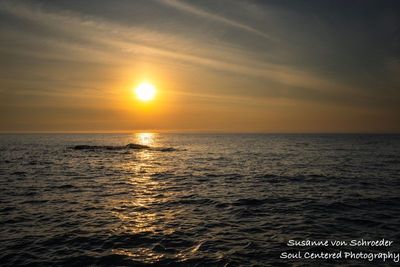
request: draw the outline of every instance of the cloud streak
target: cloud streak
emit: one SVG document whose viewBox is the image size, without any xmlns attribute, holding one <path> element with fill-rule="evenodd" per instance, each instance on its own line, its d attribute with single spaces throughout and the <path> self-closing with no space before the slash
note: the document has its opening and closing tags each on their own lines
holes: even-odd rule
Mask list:
<svg viewBox="0 0 400 267">
<path fill-rule="evenodd" d="M 277 42 L 279 40 L 263 32 L 252 27 L 242 23 L 225 17 L 217 14 L 206 11 L 200 8 L 178 0 L 159 0 L 159 2 L 187 13 L 202 17 L 203 18 L 219 22 L 232 27 L 263 37 L 271 41 Z"/>
</svg>

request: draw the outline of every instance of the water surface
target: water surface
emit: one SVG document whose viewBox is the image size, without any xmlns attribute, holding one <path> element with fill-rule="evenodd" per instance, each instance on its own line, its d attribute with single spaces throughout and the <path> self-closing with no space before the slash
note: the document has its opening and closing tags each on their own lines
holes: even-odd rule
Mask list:
<svg viewBox="0 0 400 267">
<path fill-rule="evenodd" d="M 67 135 L 59 134 L 0 135 L 0 263 L 6 266 L 26 265 L 111 266 L 244 266 L 309 265 L 316 262 L 279 260 L 280 253 L 288 250 L 285 243 L 291 239 L 388 239 L 396 241 L 392 250 L 399 251 L 400 233 L 400 135 L 221 135 L 169 134 L 97 134 Z M 76 150 L 69 148 L 74 145 L 123 146 L 135 143 L 157 148 L 174 148 L 174 150 L 150 149 L 110 149 Z M 367 265 L 366 261 L 342 261 L 336 263 Z"/>
</svg>

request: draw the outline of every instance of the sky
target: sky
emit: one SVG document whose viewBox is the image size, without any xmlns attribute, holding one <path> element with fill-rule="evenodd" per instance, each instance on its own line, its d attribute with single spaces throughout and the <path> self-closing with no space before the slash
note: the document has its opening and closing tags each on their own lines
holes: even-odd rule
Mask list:
<svg viewBox="0 0 400 267">
<path fill-rule="evenodd" d="M 208 0 L 194 1 L 172 0 L 85 0 L 50 0 L 36 1 L 0 0 L 0 132 L 128 132 L 132 131 L 308 133 L 400 133 L 400 1 L 336 0 L 293 1 L 281 0 Z M 133 94 L 134 87 L 146 80 L 157 88 L 156 99 L 145 103 L 139 101 Z"/>
</svg>

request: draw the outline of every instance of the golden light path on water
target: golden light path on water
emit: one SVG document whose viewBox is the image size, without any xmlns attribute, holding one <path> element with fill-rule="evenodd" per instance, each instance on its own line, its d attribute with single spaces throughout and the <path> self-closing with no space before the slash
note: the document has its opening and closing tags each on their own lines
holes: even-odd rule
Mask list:
<svg viewBox="0 0 400 267">
<path fill-rule="evenodd" d="M 174 218 L 176 211 L 169 209 L 165 209 L 153 208 L 171 200 L 172 195 L 167 189 L 167 185 L 165 180 L 155 179 L 153 175 L 164 171 L 157 160 L 157 151 L 147 150 L 141 150 L 131 153 L 132 160 L 119 166 L 126 175 L 127 191 L 129 191 L 125 198 L 115 200 L 111 203 L 114 216 L 120 220 L 120 227 L 115 231 L 138 235 L 156 234 L 169 235 L 173 234 L 176 230 L 173 225 Z M 139 248 L 113 249 L 113 253 L 130 257 L 130 258 L 151 263 L 157 262 L 165 256 L 162 250 L 155 252 L 153 247 Z M 153 147 L 157 146 L 156 134 L 152 133 L 138 133 L 133 136 L 134 143 Z M 182 259 L 186 258 L 182 254 Z M 153 212 L 156 210 L 160 212 Z"/>
<path fill-rule="evenodd" d="M 137 141 L 136 141 L 138 144 L 150 146 L 154 146 L 156 142 L 156 134 L 154 133 L 138 133 L 134 135 Z"/>
</svg>

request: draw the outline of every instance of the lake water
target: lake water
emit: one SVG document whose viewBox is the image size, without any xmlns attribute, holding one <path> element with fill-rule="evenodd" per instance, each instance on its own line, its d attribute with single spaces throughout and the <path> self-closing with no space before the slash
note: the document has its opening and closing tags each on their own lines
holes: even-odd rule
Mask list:
<svg viewBox="0 0 400 267">
<path fill-rule="evenodd" d="M 33 134 L 29 135 L 0 135 L 0 264 L 4 266 L 28 265 L 101 266 L 299 266 L 321 265 L 330 261 L 285 260 L 280 258 L 282 251 L 308 251 L 310 247 L 290 248 L 285 244 L 290 240 L 318 240 L 387 239 L 395 242 L 390 248 L 365 248 L 366 251 L 399 251 L 400 233 L 400 135 L 340 135 L 168 134 Z M 379 261 L 371 263 L 365 260 L 339 260 L 330 263 L 379 266 Z M 148 145 L 151 149 L 132 149 L 122 147 L 130 143 Z M 72 149 L 76 145 L 99 146 L 86 149 Z M 320 250 L 333 252 L 337 249 L 329 247 Z"/>
</svg>

